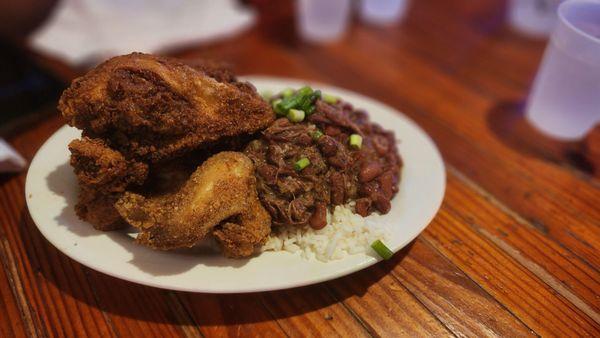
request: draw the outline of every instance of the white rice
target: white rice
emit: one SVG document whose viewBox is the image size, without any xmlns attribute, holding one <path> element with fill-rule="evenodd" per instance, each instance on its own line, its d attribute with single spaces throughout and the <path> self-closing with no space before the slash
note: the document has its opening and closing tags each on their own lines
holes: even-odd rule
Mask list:
<svg viewBox="0 0 600 338">
<path fill-rule="evenodd" d="M 388 237 L 386 229 L 382 226 L 368 221 L 363 217 L 353 212 L 354 202 L 347 205 L 335 207 L 333 214 L 328 212 L 327 219 L 328 225 L 320 230 L 315 230 L 308 226 L 301 228 L 293 226 L 280 227 L 273 232 L 261 250 L 266 251 L 286 251 L 294 254 L 298 254 L 305 259 L 316 259 L 324 262 L 341 259 L 349 255 L 364 253 L 378 257 L 370 247 L 370 243 L 378 239 L 386 241 Z"/>
</svg>

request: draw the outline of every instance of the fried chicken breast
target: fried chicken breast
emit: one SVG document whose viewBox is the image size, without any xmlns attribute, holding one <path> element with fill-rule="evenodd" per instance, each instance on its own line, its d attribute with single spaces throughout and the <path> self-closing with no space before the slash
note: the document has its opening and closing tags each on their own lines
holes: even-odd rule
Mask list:
<svg viewBox="0 0 600 338">
<path fill-rule="evenodd" d="M 251 160 L 240 152 L 221 152 L 209 158 L 196 170 L 180 190 L 175 193 L 152 197 L 145 197 L 139 194 L 128 192 L 116 203 L 116 209 L 127 222 L 140 229 L 136 242 L 157 249 L 166 250 L 193 246 L 214 230 L 215 237 L 222 246 L 224 254 L 229 257 L 244 257 L 252 254 L 256 245 L 263 244 L 270 232 L 271 218 L 259 201 L 256 190 L 256 179 L 254 175 L 254 167 Z M 222 222 L 221 226 L 214 228 Z"/>
<path fill-rule="evenodd" d="M 103 63 L 84 76 L 75 80 L 63 94 L 59 102 L 59 109 L 69 124 L 83 130 L 84 135 L 105 140 L 110 147 L 120 152 L 126 157 L 144 161 L 157 162 L 180 155 L 205 143 L 225 137 L 252 133 L 267 127 L 274 119 L 274 115 L 268 104 L 262 100 L 251 85 L 238 83 L 226 72 L 219 73 L 217 66 L 208 64 L 192 67 L 173 59 L 136 53 L 113 58 Z"/>
</svg>

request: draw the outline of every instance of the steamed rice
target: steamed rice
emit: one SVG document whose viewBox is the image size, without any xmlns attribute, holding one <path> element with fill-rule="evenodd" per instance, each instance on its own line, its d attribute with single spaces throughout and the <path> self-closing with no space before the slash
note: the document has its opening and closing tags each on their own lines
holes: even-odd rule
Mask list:
<svg viewBox="0 0 600 338">
<path fill-rule="evenodd" d="M 324 262 L 341 259 L 349 255 L 364 253 L 377 256 L 370 247 L 371 243 L 378 239 L 385 241 L 388 237 L 384 227 L 370 222 L 363 217 L 353 212 L 353 203 L 341 206 L 336 206 L 332 214 L 328 212 L 327 219 L 328 225 L 322 229 L 316 231 L 310 227 L 299 228 L 294 226 L 285 226 L 274 229 L 261 251 L 285 251 L 300 255 L 306 259 L 316 259 Z"/>
</svg>

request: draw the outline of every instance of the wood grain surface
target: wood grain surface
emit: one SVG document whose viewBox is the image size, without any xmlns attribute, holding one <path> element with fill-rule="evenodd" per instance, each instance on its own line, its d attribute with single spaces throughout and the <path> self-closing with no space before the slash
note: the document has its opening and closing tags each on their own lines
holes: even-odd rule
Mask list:
<svg viewBox="0 0 600 338">
<path fill-rule="evenodd" d="M 447 167 L 447 191 L 441 210 L 425 231 L 392 259 L 345 277 L 311 286 L 282 291 L 227 295 L 197 294 L 156 289 L 119 280 L 87 268 L 66 257 L 43 238 L 28 214 L 24 193 L 25 173 L 0 176 L 0 337 L 224 337 L 318 337 L 422 336 L 495 337 L 555 336 L 560 337 L 600 337 L 600 181 L 593 176 L 595 162 L 587 160 L 580 143 L 561 143 L 542 136 L 524 122 L 521 108 L 541 58 L 546 42 L 519 35 L 504 25 L 505 1 L 417 0 L 403 22 L 387 27 L 368 26 L 354 19 L 344 40 L 328 45 L 310 45 L 296 38 L 292 1 L 246 1 L 257 5 L 260 19 L 256 27 L 236 38 L 207 46 L 194 46 L 169 53 L 185 59 L 210 58 L 230 62 L 239 74 L 264 74 L 314 80 L 360 92 L 397 108 L 422 126 L 439 146 Z M 51 116 L 12 133 L 7 140 L 29 160 L 49 135 L 64 124 L 53 106 L 40 110 L 40 116 Z M 69 80 L 83 71 L 35 54 L 37 62 Z"/>
</svg>

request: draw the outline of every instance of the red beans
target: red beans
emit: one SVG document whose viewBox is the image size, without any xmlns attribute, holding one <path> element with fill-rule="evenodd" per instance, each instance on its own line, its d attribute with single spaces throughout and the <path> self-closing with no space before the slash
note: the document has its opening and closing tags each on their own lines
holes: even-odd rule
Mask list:
<svg viewBox="0 0 600 338">
<path fill-rule="evenodd" d="M 359 174 L 359 181 L 363 183 L 371 181 L 377 177 L 383 172 L 383 168 L 379 163 L 375 162 L 369 162 L 367 163 L 362 165 Z"/>
<path fill-rule="evenodd" d="M 327 224 L 326 216 L 327 212 L 327 208 L 326 208 L 325 204 L 321 203 L 315 205 L 315 209 L 313 213 L 309 219 L 309 223 L 312 228 L 316 230 L 318 230 L 324 228 Z"/>
<path fill-rule="evenodd" d="M 374 204 L 378 211 L 379 211 L 383 214 L 385 214 L 389 212 L 391 208 L 391 204 L 390 200 L 386 198 L 383 194 L 376 194 L 374 200 Z"/>
<path fill-rule="evenodd" d="M 380 189 L 383 194 L 385 198 L 390 199 L 392 198 L 394 191 L 393 192 L 394 186 L 394 182 L 393 174 L 392 172 L 388 170 L 378 177 L 378 181 L 380 188 Z"/>
<path fill-rule="evenodd" d="M 373 144 L 374 148 L 378 154 L 378 155 L 383 156 L 387 153 L 389 149 L 388 140 L 387 138 L 381 135 L 376 135 L 373 139 Z"/>
<path fill-rule="evenodd" d="M 360 196 L 364 197 L 368 197 L 373 195 L 373 194 L 377 192 L 377 182 L 372 181 L 367 183 L 359 185 L 358 191 Z"/>
<path fill-rule="evenodd" d="M 364 217 L 368 216 L 370 213 L 370 209 L 372 202 L 369 198 L 361 198 L 357 200 L 356 199 L 355 209 L 356 213 Z"/>
</svg>

